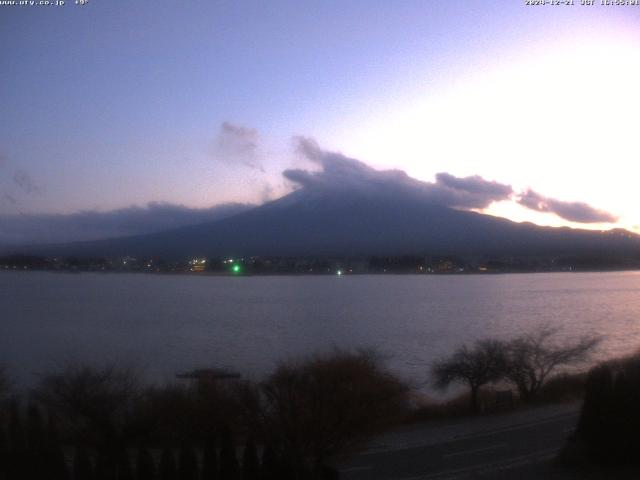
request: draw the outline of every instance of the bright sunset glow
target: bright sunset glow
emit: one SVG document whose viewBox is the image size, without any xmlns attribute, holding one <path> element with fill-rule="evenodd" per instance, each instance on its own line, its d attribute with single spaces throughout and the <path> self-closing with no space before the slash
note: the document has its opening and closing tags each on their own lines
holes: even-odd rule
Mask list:
<svg viewBox="0 0 640 480">
<path fill-rule="evenodd" d="M 598 38 L 570 36 L 557 44 L 570 46 L 532 52 L 506 65 L 495 65 L 488 71 L 458 79 L 454 84 L 416 98 L 414 105 L 382 113 L 350 142 L 351 151 L 360 158 L 374 159 L 381 164 L 399 166 L 417 178 L 431 179 L 436 172 L 445 170 L 458 175 L 471 175 L 481 171 L 484 177 L 512 184 L 517 191 L 531 187 L 547 195 L 569 201 L 585 200 L 620 217 L 619 226 L 631 229 L 640 222 L 636 206 L 636 180 L 638 171 L 637 114 L 640 108 L 640 43 L 630 36 L 614 34 Z M 531 212 L 511 202 L 501 202 L 490 207 L 486 212 L 520 221 L 528 221 L 548 225 L 572 225 L 556 216 Z M 593 224 L 588 228 L 607 228 L 607 225 Z M 395 163 L 392 159 L 404 159 Z"/>
</svg>

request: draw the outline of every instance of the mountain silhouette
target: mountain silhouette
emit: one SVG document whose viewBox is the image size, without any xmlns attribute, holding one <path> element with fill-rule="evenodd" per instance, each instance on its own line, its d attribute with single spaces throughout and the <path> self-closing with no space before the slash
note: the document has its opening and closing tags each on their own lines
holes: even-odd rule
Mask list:
<svg viewBox="0 0 640 480">
<path fill-rule="evenodd" d="M 181 259 L 194 256 L 308 256 L 333 255 L 511 255 L 515 256 L 554 255 L 607 255 L 640 257 L 640 237 L 624 230 L 597 231 L 562 228 L 543 227 L 528 223 L 518 223 L 498 217 L 436 205 L 416 190 L 380 184 L 375 189 L 357 189 L 339 188 L 334 191 L 326 190 L 301 189 L 272 202 L 220 220 L 151 234 L 98 241 L 84 242 L 29 248 L 30 252 L 51 255 L 98 256 L 136 256 Z"/>
</svg>

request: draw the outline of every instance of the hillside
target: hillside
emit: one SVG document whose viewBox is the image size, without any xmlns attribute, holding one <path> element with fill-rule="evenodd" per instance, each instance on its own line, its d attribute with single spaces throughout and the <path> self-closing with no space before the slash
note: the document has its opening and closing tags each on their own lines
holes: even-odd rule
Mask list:
<svg viewBox="0 0 640 480">
<path fill-rule="evenodd" d="M 376 255 L 424 254 L 489 255 L 561 255 L 580 254 L 640 257 L 640 237 L 623 230 L 599 231 L 543 227 L 527 223 L 516 223 L 502 218 L 435 205 L 416 192 L 391 188 L 382 188 L 374 192 L 342 190 L 330 193 L 305 190 L 296 191 L 278 200 L 224 219 L 152 234 L 107 240 L 28 248 L 29 253 L 53 255 L 102 256 L 158 256 L 166 258 L 184 258 L 188 256 L 228 256 Z"/>
</svg>

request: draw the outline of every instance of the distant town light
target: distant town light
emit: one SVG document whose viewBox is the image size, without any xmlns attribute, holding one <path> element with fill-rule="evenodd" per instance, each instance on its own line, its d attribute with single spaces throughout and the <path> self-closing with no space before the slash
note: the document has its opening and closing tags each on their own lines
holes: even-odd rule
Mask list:
<svg viewBox="0 0 640 480">
<path fill-rule="evenodd" d="M 343 274 L 342 270 L 338 270 L 337 273 L 338 276 L 341 276 Z"/>
</svg>

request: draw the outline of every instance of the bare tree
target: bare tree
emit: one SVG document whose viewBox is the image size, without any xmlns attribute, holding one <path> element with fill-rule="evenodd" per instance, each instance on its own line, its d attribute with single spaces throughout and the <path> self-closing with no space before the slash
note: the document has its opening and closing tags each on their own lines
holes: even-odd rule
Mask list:
<svg viewBox="0 0 640 480">
<path fill-rule="evenodd" d="M 517 338 L 506 344 L 507 360 L 505 377 L 515 385 L 522 400 L 527 401 L 532 400 L 548 378 L 551 373 L 560 367 L 579 364 L 587 360 L 602 338 L 592 336 L 584 337 L 573 343 L 557 343 L 559 328 L 543 327 L 537 331 Z"/>
<path fill-rule="evenodd" d="M 436 361 L 432 368 L 432 375 L 438 388 L 445 389 L 452 383 L 466 383 L 470 389 L 470 408 L 473 413 L 479 411 L 478 394 L 481 386 L 500 380 L 504 376 L 506 363 L 505 348 L 502 342 L 490 339 L 477 341 L 471 349 L 465 345 L 458 348 L 452 356 Z"/>
<path fill-rule="evenodd" d="M 314 467 L 307 462 L 320 466 L 326 457 L 356 446 L 369 435 L 405 411 L 408 389 L 403 383 L 383 368 L 378 358 L 369 352 L 352 353 L 338 350 L 329 355 L 311 357 L 301 362 L 282 364 L 263 386 L 269 431 L 277 436 L 276 441 L 283 445 L 285 454 L 297 474 Z"/>
</svg>

